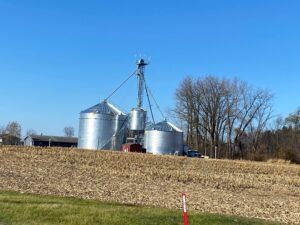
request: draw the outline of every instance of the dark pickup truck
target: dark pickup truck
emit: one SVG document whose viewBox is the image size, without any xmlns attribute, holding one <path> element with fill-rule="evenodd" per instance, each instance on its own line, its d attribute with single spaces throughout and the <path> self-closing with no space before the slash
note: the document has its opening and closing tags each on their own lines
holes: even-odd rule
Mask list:
<svg viewBox="0 0 300 225">
<path fill-rule="evenodd" d="M 194 150 L 188 150 L 186 156 L 189 157 L 202 158 L 202 156 L 198 151 Z"/>
</svg>

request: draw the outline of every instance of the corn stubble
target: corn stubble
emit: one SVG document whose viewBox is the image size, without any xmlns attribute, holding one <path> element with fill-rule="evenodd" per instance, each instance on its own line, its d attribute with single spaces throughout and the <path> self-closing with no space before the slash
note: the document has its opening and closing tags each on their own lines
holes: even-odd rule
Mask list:
<svg viewBox="0 0 300 225">
<path fill-rule="evenodd" d="M 250 217 L 260 218 L 292 224 L 300 224 L 300 166 L 294 165 L 249 162 L 243 161 L 211 160 L 184 158 L 186 157 L 158 156 L 136 153 L 127 153 L 104 151 L 87 151 L 74 149 L 54 148 L 4 147 L 0 147 L 0 190 L 11 190 L 29 193 L 64 196 L 73 196 L 82 198 L 130 204 L 136 204 L 156 206 L 171 208 L 181 208 L 181 192 L 185 190 L 188 194 L 188 208 L 195 211 L 204 212 L 220 213 Z"/>
</svg>

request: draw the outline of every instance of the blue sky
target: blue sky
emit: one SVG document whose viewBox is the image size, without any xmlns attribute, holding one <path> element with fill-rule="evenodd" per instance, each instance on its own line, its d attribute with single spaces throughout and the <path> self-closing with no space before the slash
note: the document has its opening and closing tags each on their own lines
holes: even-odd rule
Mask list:
<svg viewBox="0 0 300 225">
<path fill-rule="evenodd" d="M 197 77 L 211 74 L 221 77 L 231 78 L 236 77 L 247 82 L 255 87 L 267 89 L 274 93 L 274 114 L 286 116 L 300 106 L 299 98 L 300 70 L 300 1 L 282 0 L 229 0 L 141 1 L 129 0 L 125 1 L 101 0 L 76 1 L 0 0 L 0 125 L 5 125 L 10 121 L 17 121 L 21 123 L 24 133 L 29 129 L 33 129 L 42 134 L 63 135 L 63 126 L 73 126 L 78 131 L 79 112 L 97 103 L 108 95 L 130 74 L 135 70 L 135 60 L 141 55 L 151 58 L 151 64 L 147 67 L 146 78 L 162 109 L 166 110 L 174 106 L 174 93 L 179 84 L 187 74 Z M 136 83 L 133 78 L 110 100 L 126 112 L 136 105 Z"/>
</svg>

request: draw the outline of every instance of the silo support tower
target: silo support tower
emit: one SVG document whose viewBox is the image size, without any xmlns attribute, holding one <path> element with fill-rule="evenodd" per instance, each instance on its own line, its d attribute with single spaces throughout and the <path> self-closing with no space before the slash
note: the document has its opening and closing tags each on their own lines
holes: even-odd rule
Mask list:
<svg viewBox="0 0 300 225">
<path fill-rule="evenodd" d="M 137 67 L 138 65 L 137 71 L 137 75 L 136 73 L 138 80 L 138 97 L 137 108 L 141 108 L 143 104 L 143 97 L 144 87 L 144 83 L 145 77 L 144 79 L 145 66 L 148 65 L 143 59 L 141 59 L 137 61 Z"/>
<path fill-rule="evenodd" d="M 147 112 L 142 108 L 143 106 L 143 98 L 145 83 L 145 69 L 146 65 L 149 65 L 143 60 L 145 59 L 141 59 L 137 61 L 137 68 L 136 73 L 138 85 L 137 84 L 138 90 L 137 107 L 132 109 L 130 113 L 129 134 L 127 140 L 127 142 L 136 143 L 143 145 L 143 142 L 144 134 L 146 126 Z"/>
</svg>

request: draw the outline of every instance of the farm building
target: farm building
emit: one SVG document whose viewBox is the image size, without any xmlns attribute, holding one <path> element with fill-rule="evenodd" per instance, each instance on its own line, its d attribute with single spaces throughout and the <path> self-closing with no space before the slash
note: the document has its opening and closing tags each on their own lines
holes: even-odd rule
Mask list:
<svg viewBox="0 0 300 225">
<path fill-rule="evenodd" d="M 20 145 L 21 141 L 22 140 L 18 137 L 8 134 L 2 134 L 4 135 L 0 135 L 0 145 Z"/>
<path fill-rule="evenodd" d="M 78 139 L 74 137 L 65 137 L 55 136 L 37 135 L 28 135 L 24 140 L 24 145 L 27 146 L 39 146 L 58 147 L 76 147 L 77 145 Z"/>
</svg>

